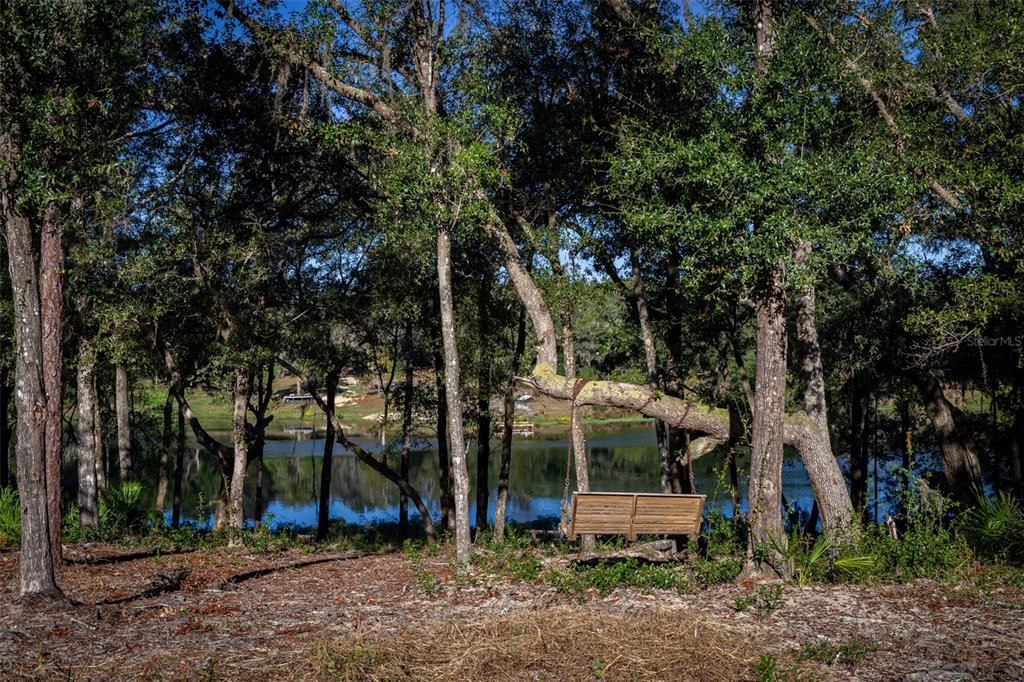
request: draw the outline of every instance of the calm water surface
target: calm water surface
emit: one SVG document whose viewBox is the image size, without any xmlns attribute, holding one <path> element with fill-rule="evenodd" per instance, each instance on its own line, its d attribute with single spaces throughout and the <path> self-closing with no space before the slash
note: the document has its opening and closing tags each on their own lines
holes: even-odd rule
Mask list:
<svg viewBox="0 0 1024 682">
<path fill-rule="evenodd" d="M 321 434 L 289 433 L 287 424 L 278 426 L 273 438 L 266 443 L 264 463 L 264 520 L 273 528 L 284 526 L 315 527 L 324 441 Z M 513 449 L 507 517 L 513 521 L 526 523 L 559 516 L 569 443 L 567 428 L 531 437 L 516 437 Z M 660 473 L 653 424 L 638 423 L 586 429 L 592 491 L 660 492 Z M 341 447 L 336 445 L 332 468 L 330 510 L 331 519 L 356 524 L 398 521 L 399 494 L 397 488 Z M 186 457 L 182 517 L 204 526 L 212 523 L 212 504 L 218 494 L 219 478 L 212 457 L 192 442 Z M 439 514 L 438 464 L 435 441 L 423 440 L 417 443 L 410 462 L 410 482 L 420 491 L 435 521 Z M 730 515 L 732 507 L 723 456 L 716 452 L 695 462 L 695 480 L 698 491 L 708 496 L 708 506 L 720 506 Z M 798 459 L 791 454 L 786 457 L 783 473 L 784 494 L 789 505 L 808 511 L 814 499 L 807 475 Z M 488 516 L 493 521 L 499 462 L 499 443 L 493 440 L 490 473 L 491 489 Z M 247 482 L 247 518 L 252 519 L 256 470 L 251 467 Z M 353 440 L 378 457 L 383 449 L 371 436 L 352 436 Z M 749 454 L 740 452 L 741 491 L 745 493 Z M 468 454 L 471 486 L 475 483 L 476 447 L 471 442 Z M 397 468 L 398 448 L 393 445 L 387 454 L 388 463 Z M 475 519 L 475 490 L 471 490 L 470 519 Z M 230 434 L 213 432 L 213 436 L 230 443 Z M 411 517 L 418 516 L 410 504 Z"/>
</svg>

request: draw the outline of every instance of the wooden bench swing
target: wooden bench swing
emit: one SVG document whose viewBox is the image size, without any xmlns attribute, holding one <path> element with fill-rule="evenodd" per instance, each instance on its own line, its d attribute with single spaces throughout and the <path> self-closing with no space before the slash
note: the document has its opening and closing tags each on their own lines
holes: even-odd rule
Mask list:
<svg viewBox="0 0 1024 682">
<path fill-rule="evenodd" d="M 609 492 L 573 492 L 569 532 L 570 540 L 575 541 L 579 535 L 625 535 L 628 540 L 633 541 L 640 535 L 686 535 L 693 539 L 698 537 L 706 495 Z"/>
<path fill-rule="evenodd" d="M 568 533 L 570 540 L 575 542 L 579 535 L 625 535 L 628 541 L 634 541 L 638 535 L 660 535 L 698 537 L 706 495 L 651 493 L 600 492 L 574 492 L 572 496 Z M 572 389 L 570 420 L 575 423 L 578 397 L 588 380 L 579 378 Z M 571 478 L 572 445 L 567 450 L 565 483 L 562 497 L 563 503 L 567 497 Z M 566 510 L 563 505 L 563 519 Z"/>
</svg>

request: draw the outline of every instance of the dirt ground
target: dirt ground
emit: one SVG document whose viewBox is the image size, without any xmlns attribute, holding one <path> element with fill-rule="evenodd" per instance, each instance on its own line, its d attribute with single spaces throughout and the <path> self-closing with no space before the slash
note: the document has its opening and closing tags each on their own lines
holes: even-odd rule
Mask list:
<svg viewBox="0 0 1024 682">
<path fill-rule="evenodd" d="M 25 604 L 17 599 L 17 553 L 0 554 L 0 676 L 4 679 L 441 679 L 623 679 L 757 679 L 774 668 L 774 679 L 1024 680 L 1024 605 L 1020 589 L 970 582 L 959 588 L 922 581 L 907 585 L 786 587 L 777 611 L 737 610 L 735 602 L 754 587 L 727 583 L 690 594 L 619 589 L 606 596 L 570 597 L 545 584 L 512 583 L 486 574 L 455 580 L 446 556 L 424 558 L 422 566 L 441 586 L 432 595 L 423 592 L 423 576 L 402 552 L 376 555 L 309 553 L 298 550 L 258 554 L 223 548 L 149 557 L 105 545 L 71 548 L 60 579 L 70 602 Z M 859 641 L 868 650 L 858 662 L 798 660 L 801 650 L 826 638 L 834 645 Z M 558 557 L 544 560 L 565 565 L 569 559 Z"/>
</svg>

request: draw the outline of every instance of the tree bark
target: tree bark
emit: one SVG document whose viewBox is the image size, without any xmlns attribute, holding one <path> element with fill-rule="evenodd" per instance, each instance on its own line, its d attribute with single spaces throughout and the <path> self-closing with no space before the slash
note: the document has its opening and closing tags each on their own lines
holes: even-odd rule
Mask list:
<svg viewBox="0 0 1024 682">
<path fill-rule="evenodd" d="M 503 421 L 499 473 L 497 488 L 496 510 L 494 530 L 494 537 L 499 542 L 504 540 L 511 460 L 514 432 L 516 375 L 525 347 L 526 332 L 525 321 L 525 311 L 520 307 L 515 343 L 503 396 Z"/>
<path fill-rule="evenodd" d="M 10 187 L 15 182 L 20 160 L 16 140 L 17 131 L 0 131 L 0 215 L 6 232 L 8 264 L 11 280 L 16 349 L 15 380 L 15 405 L 17 416 L 15 456 L 22 521 L 22 534 L 19 562 L 21 596 L 61 596 L 55 577 L 55 558 L 51 541 L 51 526 L 47 501 L 47 475 L 46 442 L 47 403 L 43 377 L 44 366 L 39 283 L 36 269 L 32 232 L 28 219 L 17 213 Z"/>
<path fill-rule="evenodd" d="M 233 463 L 229 477 L 225 475 L 224 482 L 228 490 L 227 505 L 227 523 L 230 528 L 241 529 L 244 524 L 244 508 L 243 504 L 245 476 L 248 464 L 248 440 L 246 431 L 248 403 L 251 391 L 251 372 L 247 367 L 236 373 L 234 384 L 233 435 Z"/>
<path fill-rule="evenodd" d="M 45 444 L 47 501 L 50 529 L 50 540 L 55 564 L 59 566 L 63 558 L 61 541 L 62 473 L 63 395 L 63 296 L 64 238 L 60 212 L 56 206 L 49 206 L 44 210 L 40 246 L 40 299 L 43 383 L 46 399 Z"/>
<path fill-rule="evenodd" d="M 923 368 L 913 368 L 909 374 L 921 397 L 939 442 L 947 484 L 954 498 L 964 506 L 973 506 L 976 502 L 974 491 L 981 490 L 981 468 L 970 433 L 963 423 L 964 415 L 945 396 L 942 386 L 931 372 Z"/>
<path fill-rule="evenodd" d="M 266 429 L 274 419 L 274 415 L 266 416 L 273 396 L 273 386 L 275 374 L 274 362 L 267 363 L 265 376 L 262 368 L 257 369 L 256 405 L 254 409 L 255 433 L 250 449 L 249 458 L 256 462 L 255 488 L 253 504 L 253 512 L 254 524 L 258 527 L 262 520 L 264 501 L 264 455 L 266 439 Z"/>
<path fill-rule="evenodd" d="M 334 425 L 335 401 L 339 379 L 339 375 L 335 370 L 327 374 L 325 380 L 326 398 L 324 402 L 323 409 L 326 419 L 325 440 L 322 462 L 318 512 L 317 530 L 316 539 L 321 542 L 327 539 L 329 527 L 329 511 L 330 491 L 332 476 L 332 465 L 336 434 Z"/>
<path fill-rule="evenodd" d="M 130 389 L 127 368 L 124 363 L 118 363 L 115 368 L 115 405 L 116 415 L 119 477 L 122 482 L 132 479 L 132 440 L 130 422 L 130 400 L 129 395 Z"/>
<path fill-rule="evenodd" d="M 481 286 L 478 304 L 479 362 L 478 368 L 477 417 L 477 455 L 476 510 L 475 528 L 478 534 L 487 527 L 489 496 L 489 479 L 491 423 L 490 400 L 491 375 L 490 320 L 490 299 L 491 277 L 488 271 Z"/>
<path fill-rule="evenodd" d="M 804 407 L 809 419 L 809 429 L 813 446 L 800 453 L 806 470 L 811 481 L 820 514 L 823 530 L 828 533 L 857 532 L 853 525 L 855 519 L 850 495 L 831 445 L 823 364 L 816 323 L 816 289 L 811 281 L 796 295 L 796 336 L 802 356 L 801 366 L 804 382 Z M 811 247 L 806 243 L 798 250 L 795 260 L 802 263 L 810 255 Z"/>
<path fill-rule="evenodd" d="M 413 321 L 411 315 L 406 322 L 403 341 L 404 369 L 404 386 L 402 432 L 402 447 L 399 466 L 399 473 L 402 479 L 408 480 L 409 475 L 413 421 L 413 406 L 415 387 L 414 362 Z M 408 530 L 408 497 L 403 491 L 400 495 L 399 508 L 399 530 L 404 535 Z"/>
<path fill-rule="evenodd" d="M 76 384 L 78 400 L 77 448 L 78 470 L 78 501 L 81 527 L 97 528 L 99 524 L 97 492 L 97 446 L 94 427 L 96 406 L 94 393 L 95 381 L 95 353 L 88 343 L 82 339 L 79 344 Z"/>
<path fill-rule="evenodd" d="M 757 354 L 751 450 L 751 469 L 748 490 L 748 516 L 751 554 L 744 572 L 748 575 L 764 575 L 768 569 L 784 577 L 789 574 L 779 550 L 786 546 L 786 538 L 782 521 L 781 494 L 781 479 L 783 459 L 786 369 L 786 336 L 785 295 L 782 284 L 783 275 L 782 266 L 772 266 L 756 294 Z"/>
<path fill-rule="evenodd" d="M 469 479 L 466 459 L 463 426 L 459 360 L 455 334 L 454 307 L 452 289 L 450 236 L 446 228 L 437 229 L 437 262 L 442 336 L 445 371 L 445 383 L 451 463 L 454 481 L 456 562 L 461 566 L 467 566 L 471 558 L 471 542 L 468 513 Z"/>
</svg>

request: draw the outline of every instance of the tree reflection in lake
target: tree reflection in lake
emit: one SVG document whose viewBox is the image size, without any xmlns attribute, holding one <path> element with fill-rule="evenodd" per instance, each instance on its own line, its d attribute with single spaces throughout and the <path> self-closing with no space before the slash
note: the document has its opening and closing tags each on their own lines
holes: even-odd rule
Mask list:
<svg viewBox="0 0 1024 682">
<path fill-rule="evenodd" d="M 275 438 L 266 443 L 264 466 L 265 521 L 272 527 L 287 525 L 315 527 L 323 439 L 278 431 Z M 568 446 L 567 433 L 540 433 L 534 438 L 516 438 L 510 476 L 510 493 L 507 513 L 510 520 L 523 523 L 559 515 L 559 500 L 564 484 Z M 661 483 L 653 425 L 632 424 L 590 429 L 587 434 L 591 468 L 591 486 L 594 491 L 658 492 Z M 332 521 L 361 524 L 398 520 L 399 494 L 397 488 L 338 446 L 332 471 L 330 512 Z M 220 481 L 210 455 L 191 442 L 186 467 L 182 517 L 208 526 L 211 520 Z M 434 442 L 422 439 L 411 456 L 410 481 L 419 489 L 432 514 L 439 514 L 437 460 Z M 728 515 L 732 511 L 727 480 L 721 473 L 724 458 L 716 453 L 696 461 L 693 473 L 698 491 L 708 496 L 708 505 L 720 505 Z M 787 457 L 784 473 L 784 492 L 789 503 L 807 512 L 813 500 L 809 482 L 801 463 L 793 457 Z M 247 520 L 253 517 L 255 470 L 250 469 L 247 484 Z M 380 457 L 382 450 L 374 437 L 352 437 L 367 450 Z M 492 457 L 491 485 L 497 487 L 498 460 Z M 744 471 L 748 463 L 746 451 L 739 454 L 740 471 Z M 489 518 L 493 521 L 495 493 L 490 496 Z M 475 457 L 470 456 L 471 480 L 475 480 Z M 740 489 L 746 492 L 746 481 L 741 479 Z M 387 458 L 396 458 L 398 453 L 388 452 Z M 470 517 L 475 519 L 475 507 L 470 508 Z M 214 432 L 215 437 L 228 437 Z"/>
</svg>

